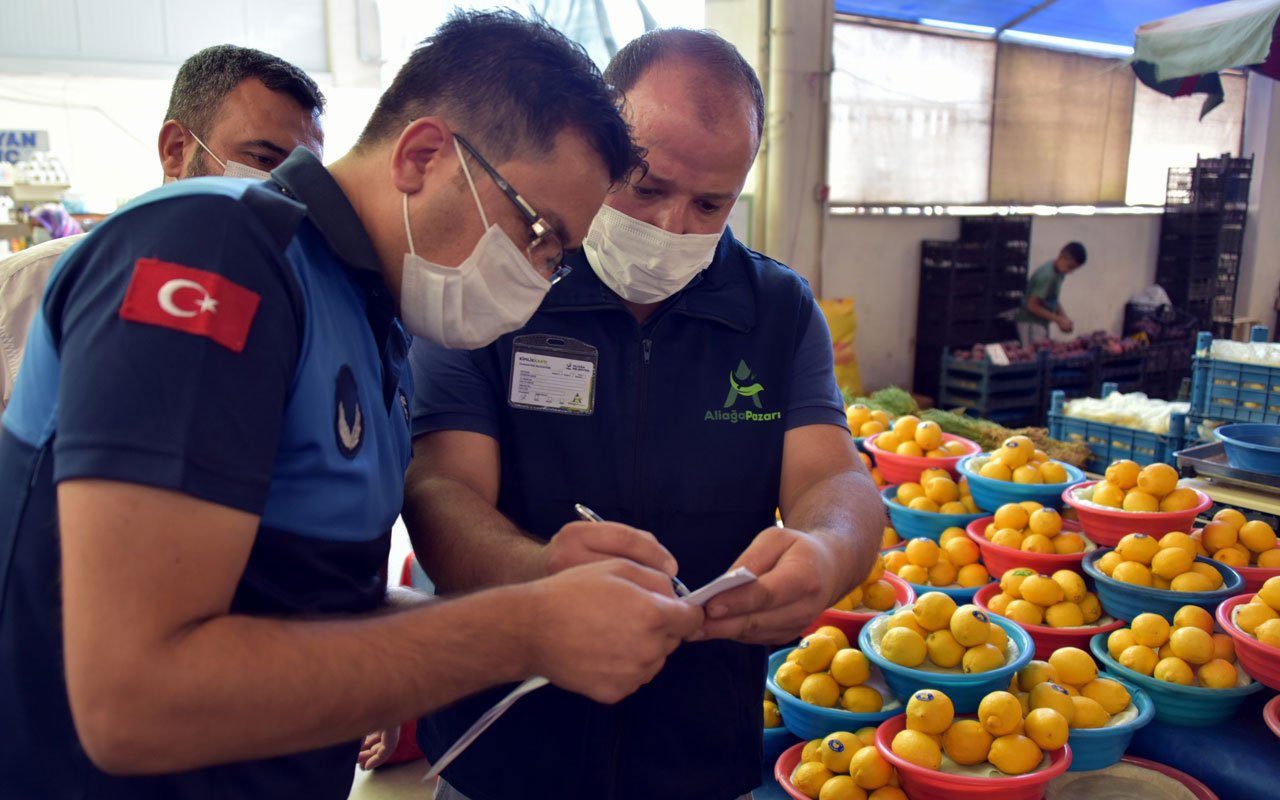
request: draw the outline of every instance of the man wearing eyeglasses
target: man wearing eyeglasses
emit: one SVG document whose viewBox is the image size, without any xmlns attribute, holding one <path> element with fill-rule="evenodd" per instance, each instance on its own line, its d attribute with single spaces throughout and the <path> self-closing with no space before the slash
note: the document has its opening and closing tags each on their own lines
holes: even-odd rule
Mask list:
<svg viewBox="0 0 1280 800">
<path fill-rule="evenodd" d="M 763 97 L 755 74 L 733 47 L 712 33 L 672 30 L 646 34 L 616 54 L 605 77 L 626 94 L 624 110 L 648 167 L 607 197 L 584 240 L 584 252 L 567 259 L 574 271 L 554 287 L 527 326 L 480 350 L 460 353 L 417 341 L 410 359 L 424 384 L 415 399 L 415 458 L 408 477 L 405 516 L 417 556 L 439 590 L 447 592 L 538 578 L 594 559 L 622 556 L 653 567 L 675 563 L 685 584 L 698 587 L 731 567 L 746 566 L 760 579 L 710 600 L 706 622 L 647 685 L 612 707 L 550 688 L 522 699 L 444 770 L 437 800 L 492 800 L 515 797 L 732 800 L 760 784 L 764 644 L 787 642 L 870 571 L 885 522 L 882 505 L 849 436 L 834 379 L 830 336 L 807 285 L 787 268 L 742 246 L 725 225 L 756 153 L 763 127 Z M 495 699 L 477 695 L 419 721 L 418 740 L 429 758 L 437 758 Z M 574 503 L 584 503 L 610 522 L 574 523 Z M 773 525 L 776 507 L 787 527 Z"/>
<path fill-rule="evenodd" d="M 565 247 L 579 244 L 608 188 L 639 163 L 612 92 L 582 52 L 555 30 L 508 13 L 455 15 L 415 52 L 382 98 L 353 151 L 326 169 L 312 153 L 299 147 L 263 181 L 194 178 L 157 189 L 111 217 L 56 264 L 0 436 L 0 715 L 7 727 L 0 774 L 5 797 L 154 798 L 347 798 L 361 736 L 494 684 L 541 675 L 565 689 L 613 703 L 650 678 L 704 615 L 673 596 L 669 572 L 618 559 L 450 601 L 386 609 L 381 579 L 410 453 L 406 333 L 476 346 L 524 323 L 545 295 Z"/>
</svg>

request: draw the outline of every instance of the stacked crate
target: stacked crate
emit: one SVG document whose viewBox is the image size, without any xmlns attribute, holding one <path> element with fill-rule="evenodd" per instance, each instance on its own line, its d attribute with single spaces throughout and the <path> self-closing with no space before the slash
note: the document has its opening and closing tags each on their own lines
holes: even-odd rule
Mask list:
<svg viewBox="0 0 1280 800">
<path fill-rule="evenodd" d="M 913 388 L 916 393 L 936 398 L 941 396 L 940 370 L 945 350 L 970 347 L 975 344 L 999 342 L 1018 338 L 1014 318 L 1024 298 L 1027 276 L 1027 254 L 1030 240 L 1031 216 L 1010 216 L 964 217 L 961 222 L 961 238 L 956 241 L 925 240 L 921 247 L 921 266 Z"/>
<path fill-rule="evenodd" d="M 1140 390 L 1149 396 L 1172 401 L 1178 399 L 1183 385 L 1190 378 L 1192 357 L 1195 347 L 1195 335 L 1197 331 L 1197 320 L 1187 312 L 1178 310 L 1170 306 L 1149 307 L 1130 303 L 1125 306 L 1124 336 L 1145 335 L 1149 342 Z"/>
<path fill-rule="evenodd" d="M 1200 326 L 1221 338 L 1230 338 L 1234 321 L 1235 296 L 1247 209 L 1253 158 L 1233 158 L 1226 154 L 1218 158 L 1198 158 L 1195 168 L 1173 168 L 1169 170 L 1157 268 L 1157 283 L 1166 290 L 1174 307 L 1193 315 Z"/>
</svg>

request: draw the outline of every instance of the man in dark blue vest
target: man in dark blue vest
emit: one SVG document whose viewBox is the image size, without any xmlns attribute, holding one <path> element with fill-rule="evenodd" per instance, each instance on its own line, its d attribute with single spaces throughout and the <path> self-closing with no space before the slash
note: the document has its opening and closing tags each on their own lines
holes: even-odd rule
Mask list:
<svg viewBox="0 0 1280 800">
<path fill-rule="evenodd" d="M 755 73 L 732 46 L 710 33 L 674 30 L 650 33 L 622 49 L 605 74 L 626 96 L 624 111 L 649 165 L 606 199 L 572 264 L 574 272 L 556 285 L 526 326 L 479 351 L 448 350 L 416 341 L 411 356 L 420 391 L 415 400 L 415 456 L 407 484 L 405 515 L 418 557 L 438 587 L 447 592 L 527 580 L 595 559 L 616 556 L 678 572 L 693 588 L 736 566 L 748 566 L 760 579 L 714 598 L 707 606 L 707 621 L 636 694 L 611 707 L 551 688 L 524 698 L 445 770 L 437 798 L 688 798 L 730 800 L 760 783 L 764 645 L 788 641 L 869 572 L 885 521 L 879 500 L 848 433 L 834 377 L 829 333 L 807 284 L 791 270 L 737 242 L 725 224 L 757 152 L 764 121 L 763 96 Z M 494 700 L 480 695 L 420 722 L 418 738 L 429 758 L 437 758 Z M 574 503 L 588 505 L 608 522 L 575 522 Z M 777 507 L 786 527 L 773 524 Z"/>
</svg>

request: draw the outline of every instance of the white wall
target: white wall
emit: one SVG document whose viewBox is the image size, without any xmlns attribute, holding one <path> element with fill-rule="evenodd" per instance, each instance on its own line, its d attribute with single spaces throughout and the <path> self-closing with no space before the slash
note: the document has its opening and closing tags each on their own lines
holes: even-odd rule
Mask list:
<svg viewBox="0 0 1280 800">
<path fill-rule="evenodd" d="M 1238 281 L 1235 317 L 1253 317 L 1271 328 L 1275 327 L 1277 290 L 1280 285 L 1280 83 L 1251 73 L 1248 79 L 1243 155 L 1253 154 L 1255 158 L 1241 267 Z M 1272 330 L 1274 341 L 1278 332 Z"/>
<path fill-rule="evenodd" d="M 891 384 L 910 388 L 913 366 L 919 285 L 920 240 L 929 239 L 958 239 L 959 218 L 942 217 L 832 216 L 828 219 L 823 262 L 822 295 L 826 298 L 854 296 L 858 322 L 856 346 L 863 385 L 869 391 Z M 1119 334 L 1122 328 L 1124 305 L 1130 295 L 1154 281 L 1159 235 L 1159 215 L 1035 216 L 1030 251 L 1031 269 L 1056 255 L 1064 243 L 1074 239 L 1083 242 L 1090 253 L 1087 265 L 1066 280 L 1061 299 L 1081 334 L 1100 329 Z M 1055 338 L 1068 338 L 1055 330 Z"/>
</svg>

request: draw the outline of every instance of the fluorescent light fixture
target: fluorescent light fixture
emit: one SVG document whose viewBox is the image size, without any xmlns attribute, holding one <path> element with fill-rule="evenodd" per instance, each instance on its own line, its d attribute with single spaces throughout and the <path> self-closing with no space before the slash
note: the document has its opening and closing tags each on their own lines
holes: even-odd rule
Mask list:
<svg viewBox="0 0 1280 800">
<path fill-rule="evenodd" d="M 996 33 L 996 29 L 993 27 L 933 19 L 922 18 L 917 21 L 922 25 L 985 35 L 992 35 Z"/>
<path fill-rule="evenodd" d="M 1023 41 L 1032 44 L 1049 47 L 1086 52 L 1092 52 L 1112 55 L 1131 56 L 1135 52 L 1132 47 L 1032 33 L 1014 30 L 1006 30 L 1000 36 L 1005 38 Z"/>
</svg>

